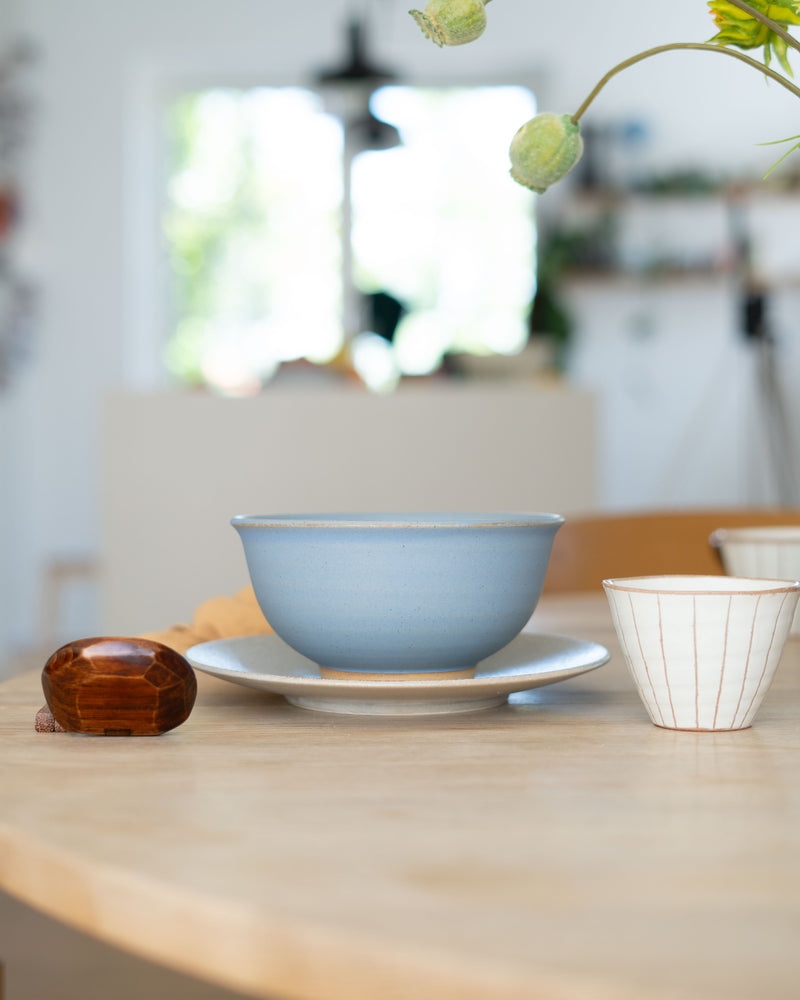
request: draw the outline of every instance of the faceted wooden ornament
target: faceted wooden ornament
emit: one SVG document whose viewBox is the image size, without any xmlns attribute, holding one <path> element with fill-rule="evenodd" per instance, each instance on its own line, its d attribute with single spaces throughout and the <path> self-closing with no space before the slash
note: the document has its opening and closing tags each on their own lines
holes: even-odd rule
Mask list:
<svg viewBox="0 0 800 1000">
<path fill-rule="evenodd" d="M 71 642 L 58 649 L 47 661 L 41 676 L 46 702 L 56 722 L 69 732 L 99 735 L 135 736 L 158 735 L 175 728 L 187 719 L 194 705 L 197 687 L 194 671 L 183 656 L 163 644 L 145 639 L 117 637 L 97 637 Z"/>
</svg>

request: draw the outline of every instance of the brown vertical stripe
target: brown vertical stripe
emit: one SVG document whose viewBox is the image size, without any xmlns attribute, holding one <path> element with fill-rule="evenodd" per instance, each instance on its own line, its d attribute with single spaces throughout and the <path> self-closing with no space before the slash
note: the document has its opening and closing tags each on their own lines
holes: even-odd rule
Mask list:
<svg viewBox="0 0 800 1000">
<path fill-rule="evenodd" d="M 668 675 L 664 645 L 664 640 L 662 620 L 662 608 L 660 595 L 657 595 L 659 618 L 659 633 L 660 645 L 664 674 L 664 678 L 667 690 L 673 725 L 677 726 L 677 722 Z"/>
<path fill-rule="evenodd" d="M 740 708 L 746 685 L 749 672 L 751 654 L 755 629 L 755 624 L 762 595 L 760 593 L 756 599 L 753 620 L 751 624 L 750 639 L 746 661 L 744 675 L 738 701 L 730 724 L 732 728 L 735 727 L 735 722 Z"/>
<path fill-rule="evenodd" d="M 732 601 L 732 595 L 728 597 L 728 606 L 725 627 L 725 634 L 722 660 L 718 692 L 715 706 L 715 710 L 712 724 L 712 728 L 716 727 L 723 685 L 726 664 L 728 640 Z"/>
<path fill-rule="evenodd" d="M 764 661 L 763 668 L 755 692 L 743 717 L 743 721 L 746 719 L 757 700 L 759 692 L 765 678 L 774 642 L 778 624 L 788 598 L 790 593 L 784 595 L 778 615 L 775 620 L 769 645 Z"/>
<path fill-rule="evenodd" d="M 642 662 L 650 687 L 654 707 L 660 717 L 662 725 L 666 725 L 664 717 L 656 697 L 653 683 L 647 665 L 646 659 L 643 652 L 641 640 L 631 595 L 628 592 L 628 597 L 633 621 Z M 663 634 L 660 629 L 660 639 L 663 644 Z"/>
<path fill-rule="evenodd" d="M 633 671 L 633 663 L 630 651 L 627 643 L 625 631 L 621 624 L 618 603 L 617 605 L 618 598 L 617 594 L 612 593 L 612 600 L 611 604 L 612 610 L 612 615 L 619 639 L 623 650 L 623 654 L 626 661 L 629 665 L 631 672 Z"/>
</svg>

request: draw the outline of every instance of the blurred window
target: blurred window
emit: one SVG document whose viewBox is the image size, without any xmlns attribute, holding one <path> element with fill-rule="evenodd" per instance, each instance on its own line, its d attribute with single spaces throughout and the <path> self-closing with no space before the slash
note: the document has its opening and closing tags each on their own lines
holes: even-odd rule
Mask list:
<svg viewBox="0 0 800 1000">
<path fill-rule="evenodd" d="M 404 375 L 436 371 L 450 352 L 516 353 L 527 340 L 526 318 L 535 287 L 535 232 L 532 195 L 509 180 L 506 150 L 516 129 L 536 111 L 532 93 L 522 87 L 426 88 L 388 85 L 371 95 L 371 115 L 397 128 L 402 142 L 387 150 L 378 142 L 346 140 L 342 118 L 328 111 L 319 92 L 294 87 L 205 90 L 181 95 L 168 110 L 169 164 L 164 230 L 168 253 L 171 329 L 165 362 L 176 380 L 239 395 L 257 391 L 286 361 L 299 360 L 335 367 L 351 363 L 370 387 L 386 391 Z M 349 187 L 344 183 L 346 164 L 351 164 Z"/>
</svg>

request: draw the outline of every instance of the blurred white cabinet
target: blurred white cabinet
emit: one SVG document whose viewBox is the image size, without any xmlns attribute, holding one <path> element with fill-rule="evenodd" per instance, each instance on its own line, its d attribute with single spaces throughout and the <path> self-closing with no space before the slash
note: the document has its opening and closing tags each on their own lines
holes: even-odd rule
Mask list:
<svg viewBox="0 0 800 1000">
<path fill-rule="evenodd" d="M 574 325 L 566 375 L 575 383 L 593 391 L 598 404 L 599 507 L 615 509 L 779 504 L 787 507 L 800 501 L 800 398 L 796 390 L 800 373 L 800 194 L 757 186 L 698 196 L 662 196 L 619 193 L 608 197 L 576 198 L 565 209 L 562 223 L 566 230 L 588 234 L 586 260 L 595 262 L 565 276 L 562 295 Z M 746 277 L 761 291 L 771 340 L 767 347 L 745 335 Z"/>
<path fill-rule="evenodd" d="M 499 381 L 495 383 L 438 384 L 406 388 L 385 397 L 354 388 L 273 389 L 252 400 L 227 400 L 203 394 L 121 395 L 108 401 L 105 423 L 101 597 L 101 626 L 105 633 L 133 634 L 188 620 L 197 604 L 215 594 L 233 592 L 248 581 L 240 542 L 228 520 L 236 513 L 396 510 L 541 510 L 569 513 L 594 509 L 595 500 L 595 411 L 590 392 Z"/>
</svg>

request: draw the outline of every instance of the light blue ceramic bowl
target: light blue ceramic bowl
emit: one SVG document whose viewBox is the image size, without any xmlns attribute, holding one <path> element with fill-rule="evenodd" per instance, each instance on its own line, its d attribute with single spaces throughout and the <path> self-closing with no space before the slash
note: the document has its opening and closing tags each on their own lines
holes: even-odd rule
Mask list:
<svg viewBox="0 0 800 1000">
<path fill-rule="evenodd" d="M 237 516 L 231 520 L 241 538 L 254 591 L 264 615 L 282 640 L 319 665 L 323 673 L 346 671 L 350 674 L 462 676 L 515 638 L 529 619 L 540 597 L 554 536 L 564 518 L 555 514 L 363 514 Z"/>
</svg>

